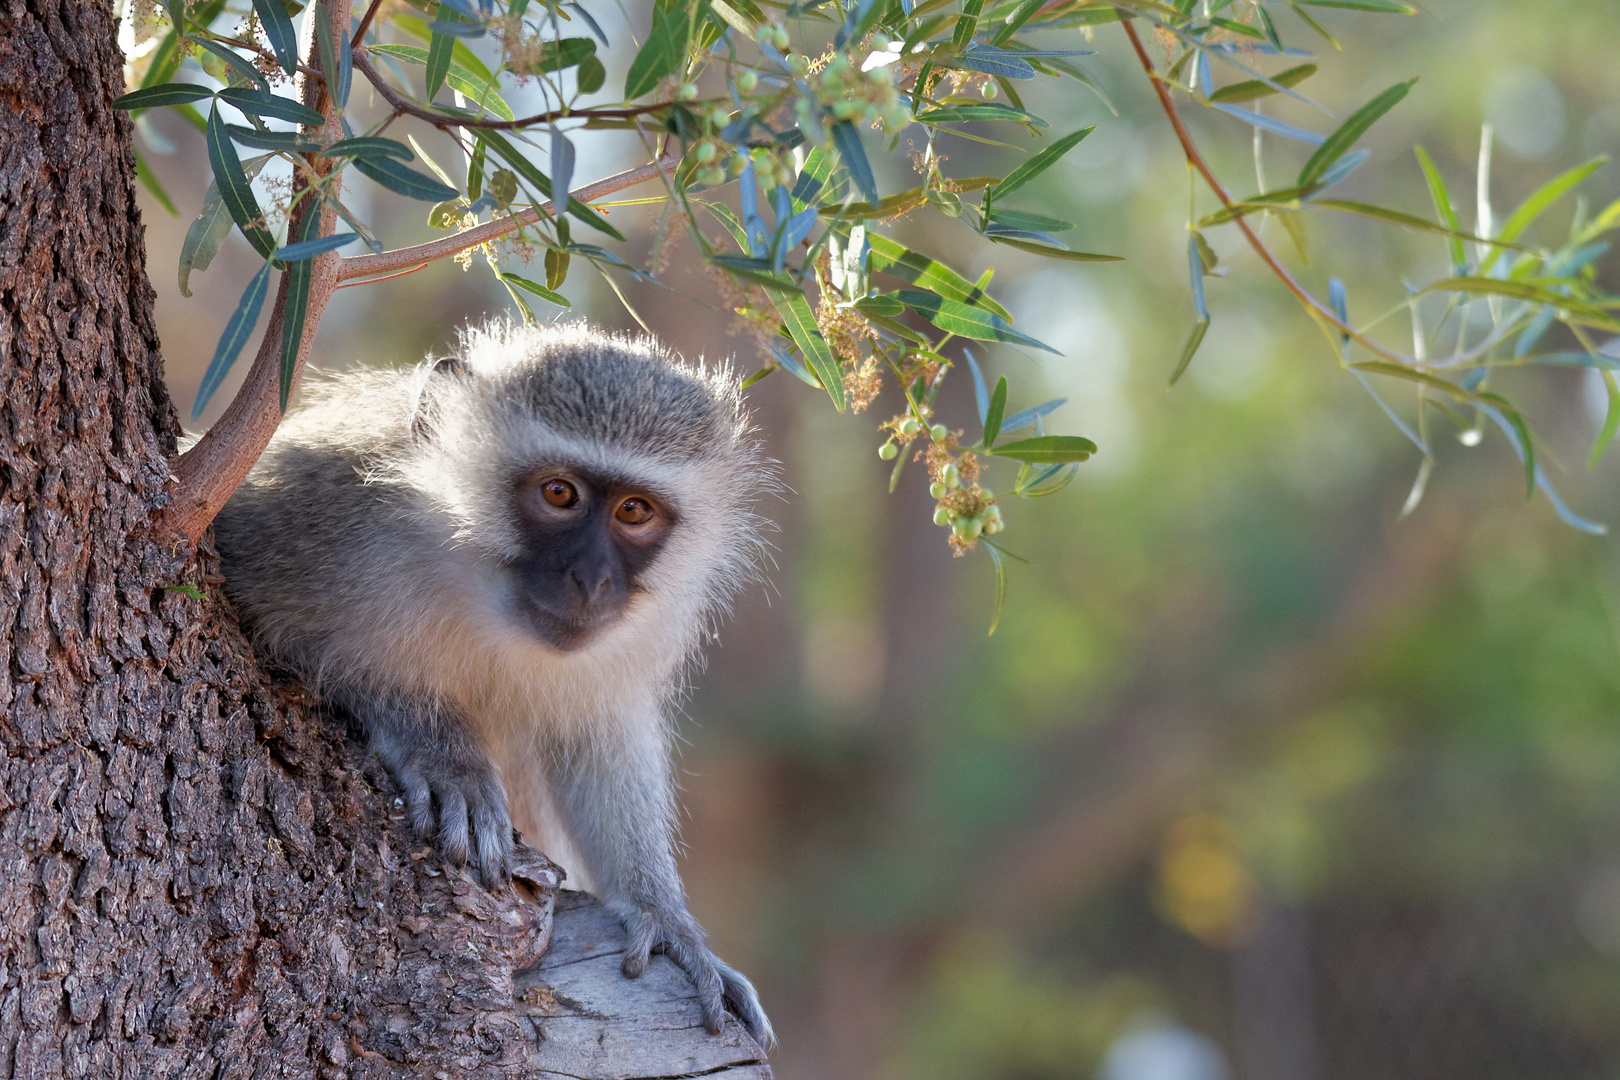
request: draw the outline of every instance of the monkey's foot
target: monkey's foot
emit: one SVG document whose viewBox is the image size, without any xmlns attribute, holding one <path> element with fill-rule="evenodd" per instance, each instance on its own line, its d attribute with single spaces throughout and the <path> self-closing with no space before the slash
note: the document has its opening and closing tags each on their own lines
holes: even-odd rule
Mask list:
<svg viewBox="0 0 1620 1080">
<path fill-rule="evenodd" d="M 505 790 L 485 751 L 469 739 L 466 746 L 458 746 L 441 731 L 438 744 L 391 738 L 387 732 L 373 729 L 372 747 L 399 782 L 415 828 L 423 839 L 435 839 L 446 859 L 459 866 L 472 859 L 486 888 L 494 889 L 510 880 L 513 834 Z"/>
<path fill-rule="evenodd" d="M 719 959 L 709 947 L 702 931 L 690 917 L 666 920 L 651 912 L 643 911 L 626 920 L 629 942 L 620 968 L 627 978 L 636 978 L 643 974 L 652 952 L 662 952 L 687 974 L 696 988 L 705 1029 L 713 1036 L 722 1031 L 725 1010 L 729 1007 L 754 1039 L 767 1050 L 775 1044 L 774 1034 L 759 1002 L 757 993 L 748 979 Z"/>
</svg>

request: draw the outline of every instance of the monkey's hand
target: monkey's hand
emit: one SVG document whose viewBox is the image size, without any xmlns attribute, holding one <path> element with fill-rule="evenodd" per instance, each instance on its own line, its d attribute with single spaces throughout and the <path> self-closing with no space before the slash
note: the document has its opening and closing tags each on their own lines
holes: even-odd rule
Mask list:
<svg viewBox="0 0 1620 1080">
<path fill-rule="evenodd" d="M 690 977 L 696 988 L 705 1029 L 712 1035 L 721 1033 L 725 1010 L 729 1007 L 754 1039 L 766 1050 L 775 1044 L 774 1034 L 760 1004 L 755 989 L 747 978 L 719 959 L 709 947 L 705 935 L 694 919 L 684 911 L 665 915 L 643 910 L 625 919 L 630 941 L 622 961 L 622 973 L 630 979 L 642 975 L 653 952 L 663 952 Z"/>
<path fill-rule="evenodd" d="M 446 858 L 459 866 L 471 857 L 486 888 L 492 889 L 509 880 L 513 833 L 505 791 L 494 765 L 476 733 L 462 719 L 433 706 L 414 708 L 408 703 L 373 704 L 359 711 L 370 737 L 370 746 L 399 782 L 415 828 L 423 839 L 435 837 Z"/>
</svg>

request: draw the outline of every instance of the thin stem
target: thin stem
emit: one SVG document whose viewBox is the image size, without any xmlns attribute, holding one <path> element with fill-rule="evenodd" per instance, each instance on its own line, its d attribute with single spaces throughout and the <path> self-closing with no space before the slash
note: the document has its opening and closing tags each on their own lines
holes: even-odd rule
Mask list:
<svg viewBox="0 0 1620 1080">
<path fill-rule="evenodd" d="M 573 110 L 566 108 L 544 112 L 528 117 L 511 120 L 486 120 L 448 114 L 420 105 L 397 92 L 370 63 L 365 48 L 353 49 L 353 67 L 367 79 L 387 103 L 397 112 L 421 119 L 443 130 L 453 127 L 489 130 L 514 130 L 563 119 L 628 119 L 670 108 L 669 103 L 659 103 L 623 109 L 599 109 Z"/>
<path fill-rule="evenodd" d="M 337 274 L 340 281 L 383 274 L 451 256 L 498 238 L 555 213 L 555 202 L 549 201 L 537 207 L 532 207 L 442 239 L 378 254 L 356 256 L 343 259 Z M 679 153 L 667 153 L 654 161 L 603 179 L 572 192 L 570 197 L 587 202 L 659 176 L 662 170 L 672 167 L 681 159 Z"/>
<path fill-rule="evenodd" d="M 1276 258 L 1242 215 L 1233 220 L 1252 248 L 1263 262 L 1318 321 L 1348 337 L 1373 353 L 1393 362 L 1409 366 L 1417 366 L 1414 359 L 1392 351 L 1368 339 L 1341 320 L 1333 310 L 1310 294 Z M 1131 20 L 1121 19 L 1121 25 L 1128 37 L 1180 142 L 1187 160 L 1202 176 L 1213 193 L 1226 209 L 1236 209 L 1235 204 L 1196 146 L 1181 119 L 1163 78 L 1155 69 Z"/>
<path fill-rule="evenodd" d="M 384 0 L 371 0 L 351 40 L 351 51 L 363 48 L 364 38 Z"/>
</svg>

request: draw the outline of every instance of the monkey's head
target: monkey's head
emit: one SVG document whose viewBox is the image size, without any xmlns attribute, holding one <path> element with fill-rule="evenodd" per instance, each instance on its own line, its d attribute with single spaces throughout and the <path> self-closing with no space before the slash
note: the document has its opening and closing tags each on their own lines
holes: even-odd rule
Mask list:
<svg viewBox="0 0 1620 1080">
<path fill-rule="evenodd" d="M 458 359 L 423 365 L 407 478 L 452 521 L 454 541 L 483 565 L 497 567 L 498 602 L 514 625 L 555 650 L 573 653 L 613 636 L 616 629 L 687 627 L 680 649 L 690 651 L 698 632 L 755 570 L 761 547 L 755 502 L 775 484 L 770 463 L 761 456 L 734 375 L 727 369 L 686 364 L 645 339 L 604 336 L 578 326 L 539 328 L 500 323 L 463 333 Z"/>
</svg>

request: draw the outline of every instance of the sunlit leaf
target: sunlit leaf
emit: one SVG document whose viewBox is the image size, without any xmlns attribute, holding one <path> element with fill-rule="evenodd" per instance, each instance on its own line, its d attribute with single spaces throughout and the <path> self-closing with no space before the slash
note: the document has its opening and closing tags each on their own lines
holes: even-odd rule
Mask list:
<svg viewBox="0 0 1620 1080">
<path fill-rule="evenodd" d="M 1209 98 L 1210 103 L 1231 103 L 1254 100 L 1277 93 L 1277 86 L 1290 88 L 1309 78 L 1319 69 L 1316 64 L 1303 64 L 1286 70 L 1264 80 L 1246 80 L 1217 89 Z"/>
<path fill-rule="evenodd" d="M 987 310 L 941 297 L 935 293 L 912 290 L 901 290 L 893 294 L 909 307 L 923 315 L 936 326 L 952 334 L 976 340 L 992 340 L 1027 346 L 1056 354 L 1058 351 L 1030 336 L 1015 330 L 1001 317 Z"/>
<path fill-rule="evenodd" d="M 1092 440 L 1077 436 L 1048 435 L 1035 437 L 1002 444 L 989 451 L 992 455 L 1036 464 L 1047 464 L 1085 461 L 1098 451 Z"/>
<path fill-rule="evenodd" d="M 205 87 L 187 83 L 168 83 L 136 90 L 116 98 L 112 104 L 115 109 L 130 110 L 164 107 L 195 102 L 213 95 L 213 91 Z"/>
<path fill-rule="evenodd" d="M 268 258 L 277 246 L 264 224 L 264 217 L 216 105 L 209 113 L 206 140 L 211 168 L 225 206 L 243 234 L 261 255 Z"/>
<path fill-rule="evenodd" d="M 1354 113 L 1326 139 L 1301 170 L 1297 180 L 1298 186 L 1307 186 L 1318 181 L 1337 160 L 1352 149 L 1357 141 L 1386 113 L 1405 97 L 1417 80 L 1417 78 L 1391 86 Z"/>
<path fill-rule="evenodd" d="M 991 397 L 984 420 L 983 445 L 989 449 L 1000 435 L 1002 422 L 1004 417 L 1007 398 L 1007 382 L 1005 376 L 1000 376 Z"/>
<path fill-rule="evenodd" d="M 843 412 L 845 408 L 844 386 L 837 360 L 822 336 L 807 302 L 800 293 L 789 295 L 772 295 L 772 301 L 790 335 L 831 399 L 837 411 Z"/>
</svg>

